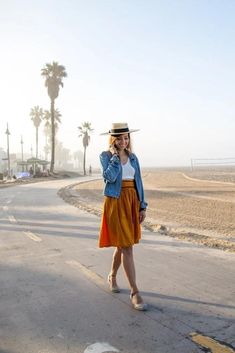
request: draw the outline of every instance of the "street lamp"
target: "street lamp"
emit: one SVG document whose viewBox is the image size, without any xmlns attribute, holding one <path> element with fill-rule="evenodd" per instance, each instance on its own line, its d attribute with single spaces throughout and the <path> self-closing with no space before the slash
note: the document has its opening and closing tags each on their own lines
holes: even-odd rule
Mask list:
<svg viewBox="0 0 235 353">
<path fill-rule="evenodd" d="M 7 138 L 7 151 L 8 167 L 8 177 L 9 179 L 11 175 L 10 168 L 10 160 L 9 145 L 9 139 L 10 131 L 9 133 L 8 122 L 7 124 L 7 128 L 5 134 L 6 132 Z"/>
<path fill-rule="evenodd" d="M 23 139 L 21 134 L 21 143 L 20 141 L 21 145 L 21 149 L 22 161 L 23 163 L 24 158 L 23 160 Z M 24 167 L 22 163 L 22 172 L 24 171 Z"/>
</svg>

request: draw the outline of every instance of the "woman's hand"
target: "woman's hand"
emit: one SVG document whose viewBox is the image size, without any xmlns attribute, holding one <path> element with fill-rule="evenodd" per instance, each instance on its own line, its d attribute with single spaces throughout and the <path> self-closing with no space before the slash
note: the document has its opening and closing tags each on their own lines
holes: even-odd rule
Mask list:
<svg viewBox="0 0 235 353">
<path fill-rule="evenodd" d="M 118 154 L 118 151 L 115 145 L 111 145 L 110 148 L 110 152 L 113 154 L 111 155 Z"/>
<path fill-rule="evenodd" d="M 140 210 L 139 215 L 139 219 L 140 223 L 142 223 L 146 217 L 146 210 Z"/>
</svg>

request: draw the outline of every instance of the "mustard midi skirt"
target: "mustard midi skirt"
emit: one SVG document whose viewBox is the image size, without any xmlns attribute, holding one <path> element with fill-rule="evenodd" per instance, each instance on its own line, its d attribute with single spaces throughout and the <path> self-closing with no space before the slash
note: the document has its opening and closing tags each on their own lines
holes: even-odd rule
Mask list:
<svg viewBox="0 0 235 353">
<path fill-rule="evenodd" d="M 138 199 L 134 180 L 126 180 L 122 181 L 122 185 L 121 194 L 119 198 L 109 197 L 105 196 L 101 225 L 99 240 L 99 247 L 108 247 L 112 246 L 117 247 L 128 247 L 138 243 L 141 237 L 141 229 L 139 219 L 139 211 L 140 203 Z"/>
</svg>

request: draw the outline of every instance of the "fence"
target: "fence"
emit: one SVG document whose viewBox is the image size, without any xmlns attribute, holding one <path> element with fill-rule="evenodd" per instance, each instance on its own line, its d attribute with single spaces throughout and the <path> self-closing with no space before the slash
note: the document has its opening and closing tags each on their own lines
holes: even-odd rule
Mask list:
<svg viewBox="0 0 235 353">
<path fill-rule="evenodd" d="M 196 167 L 208 167 L 215 166 L 213 167 L 227 166 L 225 167 L 231 166 L 235 166 L 235 158 L 210 158 L 212 159 L 206 158 L 197 158 L 195 159 L 191 159 L 191 168 L 192 172 L 195 168 Z"/>
</svg>

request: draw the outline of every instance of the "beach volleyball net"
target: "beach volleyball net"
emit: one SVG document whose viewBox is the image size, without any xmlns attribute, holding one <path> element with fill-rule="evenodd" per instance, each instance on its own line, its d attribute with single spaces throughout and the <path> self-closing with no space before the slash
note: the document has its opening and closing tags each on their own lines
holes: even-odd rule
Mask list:
<svg viewBox="0 0 235 353">
<path fill-rule="evenodd" d="M 235 158 L 194 158 L 196 159 L 191 159 L 191 170 L 194 171 L 195 169 L 216 168 L 223 168 L 234 167 L 235 169 Z"/>
</svg>

